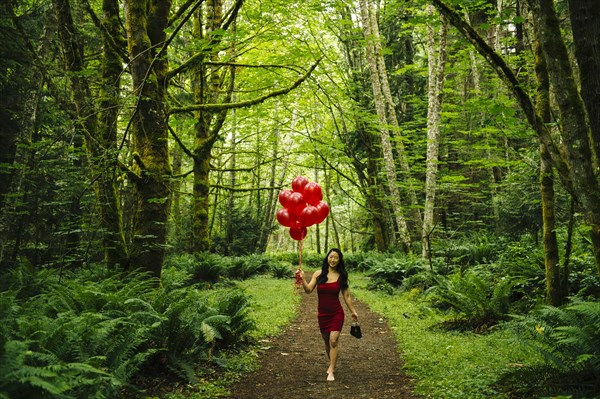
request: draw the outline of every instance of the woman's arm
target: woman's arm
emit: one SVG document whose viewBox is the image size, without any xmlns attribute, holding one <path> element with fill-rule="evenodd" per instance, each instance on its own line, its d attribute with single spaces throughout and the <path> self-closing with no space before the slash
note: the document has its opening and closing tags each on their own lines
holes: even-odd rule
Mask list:
<svg viewBox="0 0 600 399">
<path fill-rule="evenodd" d="M 318 270 L 313 273 L 311 280 L 307 283 L 304 277 L 304 271 L 302 270 L 297 270 L 300 274 L 302 280 L 302 284 L 305 292 L 309 294 L 314 290 L 317 284 L 317 279 L 320 274 L 321 274 L 321 270 Z"/>
<path fill-rule="evenodd" d="M 358 320 L 358 315 L 355 308 L 350 295 L 350 291 L 349 288 L 347 288 L 343 290 L 343 297 L 346 304 L 352 315 L 353 320 L 356 321 Z"/>
</svg>

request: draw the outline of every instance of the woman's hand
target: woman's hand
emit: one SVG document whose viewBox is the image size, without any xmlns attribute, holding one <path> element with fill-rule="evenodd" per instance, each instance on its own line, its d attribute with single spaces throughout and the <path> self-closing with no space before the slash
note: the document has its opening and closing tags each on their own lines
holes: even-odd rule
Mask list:
<svg viewBox="0 0 600 399">
<path fill-rule="evenodd" d="M 295 274 L 296 284 L 299 285 L 304 285 L 304 272 L 302 269 L 298 269 Z"/>
<path fill-rule="evenodd" d="M 358 321 L 358 315 L 356 311 L 355 311 L 353 312 L 352 313 L 352 317 L 353 321 Z"/>
</svg>

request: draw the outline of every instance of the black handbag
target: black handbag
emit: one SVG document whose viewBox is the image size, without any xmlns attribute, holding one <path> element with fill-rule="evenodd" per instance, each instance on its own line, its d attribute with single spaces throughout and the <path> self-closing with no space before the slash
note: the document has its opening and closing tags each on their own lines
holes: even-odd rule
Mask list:
<svg viewBox="0 0 600 399">
<path fill-rule="evenodd" d="M 360 339 L 361 337 L 362 339 L 362 333 L 361 328 L 358 322 L 353 322 L 350 329 L 350 334 L 356 338 Z"/>
</svg>

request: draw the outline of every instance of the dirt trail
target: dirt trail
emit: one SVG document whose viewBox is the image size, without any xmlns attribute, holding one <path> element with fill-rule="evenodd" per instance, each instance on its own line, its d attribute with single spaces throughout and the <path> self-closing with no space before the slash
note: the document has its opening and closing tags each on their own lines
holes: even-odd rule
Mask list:
<svg viewBox="0 0 600 399">
<path fill-rule="evenodd" d="M 354 399 L 364 398 L 383 399 L 415 399 L 419 397 L 411 392 L 411 381 L 401 370 L 402 363 L 397 353 L 395 340 L 387 322 L 378 315 L 370 311 L 366 305 L 353 298 L 358 313 L 363 335 L 363 339 L 357 339 L 349 334 L 351 319 L 342 300 L 346 314 L 346 318 L 339 342 L 340 353 L 338 359 L 334 382 L 326 382 L 328 361 L 317 323 L 317 296 L 316 291 L 309 295 L 302 293 L 300 313 L 297 319 L 278 336 L 262 343 L 264 348 L 260 354 L 260 368 L 244 376 L 242 380 L 232 387 L 230 399 L 324 399 L 331 398 Z"/>
</svg>

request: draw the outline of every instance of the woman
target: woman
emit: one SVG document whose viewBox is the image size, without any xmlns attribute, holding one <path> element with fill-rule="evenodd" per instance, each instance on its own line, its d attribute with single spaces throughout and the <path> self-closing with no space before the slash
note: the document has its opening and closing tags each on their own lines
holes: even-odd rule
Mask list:
<svg viewBox="0 0 600 399">
<path fill-rule="evenodd" d="M 347 307 L 351 313 L 354 321 L 358 321 L 358 316 L 350 296 L 348 284 L 348 274 L 345 268 L 342 252 L 339 249 L 335 248 L 330 250 L 323 262 L 322 269 L 313 273 L 311 280 L 307 283 L 304 277 L 304 272 L 299 270 L 304 290 L 308 295 L 317 287 L 318 297 L 318 320 L 320 329 L 325 345 L 326 350 L 329 360 L 329 367 L 327 370 L 327 381 L 335 381 L 334 372 L 339 350 L 338 343 L 344 320 L 345 315 L 339 299 L 339 293 L 341 292 Z"/>
</svg>

